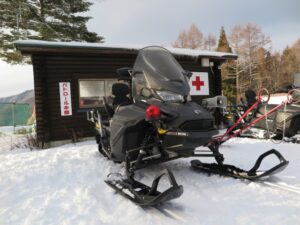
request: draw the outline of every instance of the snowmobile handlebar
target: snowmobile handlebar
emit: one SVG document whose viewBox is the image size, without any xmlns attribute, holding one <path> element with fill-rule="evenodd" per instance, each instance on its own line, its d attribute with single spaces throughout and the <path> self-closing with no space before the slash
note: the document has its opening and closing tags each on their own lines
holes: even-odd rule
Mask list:
<svg viewBox="0 0 300 225">
<path fill-rule="evenodd" d="M 87 120 L 94 123 L 97 121 L 97 116 L 98 112 L 97 111 L 92 109 L 92 110 L 87 111 Z"/>
</svg>

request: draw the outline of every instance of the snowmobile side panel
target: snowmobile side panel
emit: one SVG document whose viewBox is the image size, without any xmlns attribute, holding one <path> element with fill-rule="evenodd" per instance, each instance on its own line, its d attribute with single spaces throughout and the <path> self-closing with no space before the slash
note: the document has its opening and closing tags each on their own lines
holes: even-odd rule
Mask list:
<svg viewBox="0 0 300 225">
<path fill-rule="evenodd" d="M 111 136 L 110 137 L 110 142 L 112 155 L 112 159 L 116 161 L 124 161 L 125 157 L 125 152 L 128 150 L 139 147 L 145 135 L 146 128 L 150 125 L 146 123 L 145 118 L 145 111 L 141 108 L 134 105 L 130 105 L 128 106 L 120 107 L 120 109 L 115 113 L 110 125 Z"/>
</svg>

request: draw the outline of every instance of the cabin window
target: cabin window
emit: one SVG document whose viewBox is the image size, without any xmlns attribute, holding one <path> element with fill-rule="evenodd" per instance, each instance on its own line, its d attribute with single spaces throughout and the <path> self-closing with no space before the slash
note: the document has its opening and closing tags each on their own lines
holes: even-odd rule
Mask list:
<svg viewBox="0 0 300 225">
<path fill-rule="evenodd" d="M 88 108 L 103 107 L 104 104 L 103 97 L 106 97 L 108 103 L 111 103 L 113 98 L 111 90 L 112 89 L 112 85 L 118 81 L 114 79 L 80 79 L 78 80 L 79 86 L 79 108 Z"/>
</svg>

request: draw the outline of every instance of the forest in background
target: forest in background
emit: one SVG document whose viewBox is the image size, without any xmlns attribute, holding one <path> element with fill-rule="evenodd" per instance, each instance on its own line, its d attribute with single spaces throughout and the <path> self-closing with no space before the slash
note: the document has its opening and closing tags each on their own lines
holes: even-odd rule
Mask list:
<svg viewBox="0 0 300 225">
<path fill-rule="evenodd" d="M 271 37 L 267 35 L 255 24 L 248 23 L 243 25 L 236 25 L 232 27 L 228 36 L 227 36 L 223 27 L 221 27 L 220 35 L 218 41 L 213 34 L 204 35 L 194 23 L 187 29 L 181 31 L 172 46 L 182 48 L 209 50 L 224 52 L 235 53 L 239 56 L 237 60 L 232 60 L 227 62 L 222 65 L 223 93 L 229 100 L 233 104 L 238 103 L 239 99 L 243 96 L 245 91 L 250 88 L 256 91 L 263 87 L 268 89 L 272 93 L 278 92 L 288 85 L 293 83 L 293 78 L 295 73 L 300 72 L 300 38 L 292 46 L 288 46 L 281 52 L 273 50 Z"/>
<path fill-rule="evenodd" d="M 300 36 L 298 41 L 292 45 L 287 47 L 282 51 L 275 51 L 272 47 L 272 42 L 271 37 L 265 34 L 259 26 L 250 23 L 246 24 L 237 24 L 230 29 L 227 36 L 222 26 L 218 42 L 216 37 L 212 34 L 203 34 L 197 26 L 193 24 L 187 29 L 180 32 L 178 37 L 172 45 L 180 48 L 201 49 L 225 52 L 232 52 L 238 54 L 239 58 L 234 61 L 228 61 L 222 65 L 223 92 L 228 98 L 231 103 L 235 103 L 243 94 L 246 89 L 250 88 L 256 91 L 262 87 L 266 88 L 271 92 L 277 92 L 285 86 L 293 82 L 293 76 L 296 72 L 300 72 Z M 101 43 L 104 42 L 104 38 L 96 33 L 88 30 L 87 23 L 92 17 L 86 15 L 94 1 L 87 0 L 65 1 L 50 1 L 40 0 L 36 1 L 24 0 L 14 1 L 0 1 L 0 59 L 12 64 L 18 64 L 26 62 L 30 62 L 29 58 L 21 56 L 20 52 L 15 50 L 13 42 L 17 40 L 37 39 L 41 40 L 60 41 L 95 42 Z"/>
</svg>

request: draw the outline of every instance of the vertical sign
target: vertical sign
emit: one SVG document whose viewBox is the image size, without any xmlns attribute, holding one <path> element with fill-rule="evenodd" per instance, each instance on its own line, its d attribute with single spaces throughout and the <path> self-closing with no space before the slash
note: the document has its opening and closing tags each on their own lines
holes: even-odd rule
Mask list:
<svg viewBox="0 0 300 225">
<path fill-rule="evenodd" d="M 190 94 L 191 96 L 202 95 L 209 95 L 209 84 L 208 73 L 206 72 L 192 72 L 192 75 L 189 81 L 190 89 Z"/>
<path fill-rule="evenodd" d="M 72 114 L 71 94 L 70 86 L 70 82 L 60 82 L 59 84 L 60 94 L 60 98 L 61 112 L 61 116 L 71 116 Z"/>
</svg>

